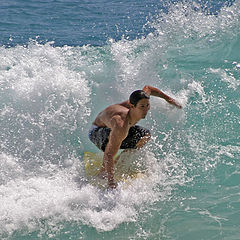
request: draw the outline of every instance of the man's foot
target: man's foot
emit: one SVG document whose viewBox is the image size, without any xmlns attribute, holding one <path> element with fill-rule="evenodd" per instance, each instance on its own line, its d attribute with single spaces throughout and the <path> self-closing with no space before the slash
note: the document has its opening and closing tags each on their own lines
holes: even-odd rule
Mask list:
<svg viewBox="0 0 240 240">
<path fill-rule="evenodd" d="M 116 189 L 117 187 L 117 183 L 113 182 L 112 182 L 108 184 L 108 188 L 112 189 Z"/>
<path fill-rule="evenodd" d="M 99 177 L 101 179 L 107 179 L 107 173 L 106 172 L 101 170 L 98 174 L 97 177 Z"/>
</svg>

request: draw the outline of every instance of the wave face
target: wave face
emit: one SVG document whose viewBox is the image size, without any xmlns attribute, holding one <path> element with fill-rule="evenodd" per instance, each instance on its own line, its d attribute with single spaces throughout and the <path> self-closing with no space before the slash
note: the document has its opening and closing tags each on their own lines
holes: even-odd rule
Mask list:
<svg viewBox="0 0 240 240">
<path fill-rule="evenodd" d="M 236 1 L 230 6 L 222 7 L 217 14 L 210 14 L 198 3 L 177 2 L 169 4 L 167 11 L 160 11 L 145 22 L 144 27 L 150 32 L 136 39 L 130 39 L 123 36 L 120 40 L 112 38 L 103 46 L 84 45 L 80 46 L 57 46 L 51 41 L 43 42 L 36 40 L 30 40 L 25 44 L 0 47 L 0 196 L 0 235 L 2 239 L 41 239 L 45 238 L 80 239 L 237 239 L 240 234 L 237 224 L 239 217 L 239 166 L 240 147 L 239 143 L 240 73 L 240 2 Z M 131 92 L 147 84 L 155 86 L 177 99 L 184 106 L 183 110 L 174 109 L 161 99 L 152 97 L 150 115 L 139 124 L 151 129 L 152 139 L 148 145 L 132 157 L 136 161 L 147 166 L 150 177 L 146 180 L 142 179 L 135 181 L 128 189 L 121 185 L 116 191 L 103 191 L 92 186 L 88 183 L 83 169 L 82 158 L 84 151 L 98 151 L 87 138 L 88 129 L 99 111 L 110 104 L 127 99 Z"/>
</svg>

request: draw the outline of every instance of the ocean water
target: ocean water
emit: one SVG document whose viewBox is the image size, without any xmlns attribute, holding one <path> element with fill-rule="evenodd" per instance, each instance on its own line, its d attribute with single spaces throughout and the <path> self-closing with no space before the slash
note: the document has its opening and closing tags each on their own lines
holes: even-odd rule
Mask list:
<svg viewBox="0 0 240 240">
<path fill-rule="evenodd" d="M 13 240 L 42 239 L 132 239 L 162 240 L 169 239 L 189 240 L 196 239 L 233 240 L 240 239 L 240 68 L 240 1 L 155 1 L 106 1 L 102 0 L 92 1 L 43 0 L 39 1 L 1 0 L 0 5 L 0 191 L 0 238 Z M 115 191 L 101 190 L 89 184 L 85 175 L 82 159 L 84 151 L 98 152 L 96 148 L 88 139 L 87 132 L 98 112 L 110 104 L 127 99 L 132 90 L 142 88 L 146 84 L 157 87 L 179 101 L 184 107 L 180 111 L 158 98 L 151 97 L 151 109 L 147 118 L 139 123 L 152 131 L 152 139 L 143 149 L 133 155 L 133 159 L 147 168 L 148 178 L 133 181 L 129 187 L 120 184 Z"/>
</svg>

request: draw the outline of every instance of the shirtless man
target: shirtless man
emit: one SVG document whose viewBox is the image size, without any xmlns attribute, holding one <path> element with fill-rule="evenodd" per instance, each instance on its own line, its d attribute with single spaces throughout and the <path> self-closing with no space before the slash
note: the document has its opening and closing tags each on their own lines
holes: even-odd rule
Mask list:
<svg viewBox="0 0 240 240">
<path fill-rule="evenodd" d="M 145 86 L 142 90 L 138 90 L 133 92 L 128 100 L 118 104 L 111 105 L 98 114 L 89 132 L 89 138 L 98 148 L 104 152 L 103 163 L 100 173 L 107 178 L 109 188 L 116 188 L 117 185 L 114 180 L 114 157 L 117 153 L 119 149 L 136 149 L 140 148 L 149 141 L 151 136 L 149 130 L 135 124 L 140 120 L 145 118 L 150 108 L 150 102 L 149 104 L 150 95 L 165 99 L 167 102 L 181 109 L 183 107 L 173 99 L 155 87 L 149 86 Z"/>
</svg>

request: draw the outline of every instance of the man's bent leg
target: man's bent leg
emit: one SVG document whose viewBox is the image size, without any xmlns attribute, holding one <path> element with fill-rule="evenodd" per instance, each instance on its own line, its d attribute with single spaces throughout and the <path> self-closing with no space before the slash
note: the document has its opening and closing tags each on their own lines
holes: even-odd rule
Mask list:
<svg viewBox="0 0 240 240">
<path fill-rule="evenodd" d="M 131 152 L 131 151 L 134 152 L 138 149 L 142 148 L 151 138 L 151 134 L 149 133 L 147 134 L 139 140 L 136 144 L 136 148 L 127 148 L 122 151 L 121 154 L 120 154 L 114 159 L 115 163 L 117 162 L 120 157 L 122 153 Z"/>
<path fill-rule="evenodd" d="M 134 152 L 138 149 L 142 147 L 150 140 L 151 136 L 150 131 L 147 129 L 137 125 L 135 125 L 129 129 L 129 133 L 128 135 L 123 141 L 121 145 L 120 149 L 124 149 L 118 157 L 116 157 L 115 162 L 116 163 L 122 154 L 133 151 Z"/>
<path fill-rule="evenodd" d="M 120 148 L 123 149 L 136 149 L 140 148 L 144 145 L 150 140 L 151 136 L 150 131 L 147 129 L 143 127 L 136 125 L 129 129 L 129 131 L 128 135 L 123 141 Z"/>
<path fill-rule="evenodd" d="M 149 134 L 151 133 L 147 134 L 138 141 L 136 145 L 137 147 L 137 149 L 139 149 L 143 147 L 151 138 L 151 134 Z"/>
</svg>

